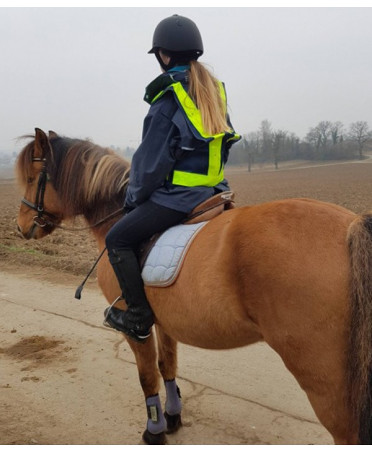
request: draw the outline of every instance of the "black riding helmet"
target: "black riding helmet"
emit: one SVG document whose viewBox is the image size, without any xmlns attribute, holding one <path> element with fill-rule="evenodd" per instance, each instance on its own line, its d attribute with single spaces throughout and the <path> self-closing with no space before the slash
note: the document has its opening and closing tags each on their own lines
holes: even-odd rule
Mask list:
<svg viewBox="0 0 372 453">
<path fill-rule="evenodd" d="M 173 67 L 177 64 L 185 64 L 192 60 L 197 60 L 203 53 L 203 45 L 201 35 L 195 23 L 186 17 L 175 14 L 161 21 L 155 29 L 153 37 L 153 44 L 151 50 L 147 53 L 154 53 L 163 69 L 167 70 Z M 167 55 L 171 57 L 169 64 L 165 65 L 160 57 L 159 52 L 160 49 Z"/>
</svg>

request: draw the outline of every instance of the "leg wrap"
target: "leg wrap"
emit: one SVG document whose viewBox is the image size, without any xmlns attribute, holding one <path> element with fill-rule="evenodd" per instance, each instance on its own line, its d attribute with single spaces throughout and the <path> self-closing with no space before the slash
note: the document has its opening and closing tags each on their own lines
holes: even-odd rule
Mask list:
<svg viewBox="0 0 372 453">
<path fill-rule="evenodd" d="M 165 409 L 167 413 L 172 416 L 181 413 L 182 407 L 180 392 L 175 380 L 175 379 L 169 381 L 165 381 L 166 397 Z"/>
<path fill-rule="evenodd" d="M 159 395 L 155 395 L 150 397 L 146 398 L 147 413 L 148 413 L 147 429 L 151 434 L 158 434 L 166 431 L 167 427 L 165 418 L 163 414 L 160 400 Z"/>
</svg>

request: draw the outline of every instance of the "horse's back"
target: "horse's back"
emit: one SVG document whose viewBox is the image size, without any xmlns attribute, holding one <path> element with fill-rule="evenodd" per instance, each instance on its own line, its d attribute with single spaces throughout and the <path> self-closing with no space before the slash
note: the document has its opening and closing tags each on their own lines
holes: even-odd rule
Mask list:
<svg viewBox="0 0 372 453">
<path fill-rule="evenodd" d="M 225 212 L 207 224 L 195 239 L 185 260 L 183 269 L 175 284 L 163 291 L 150 290 L 149 295 L 156 305 L 155 310 L 165 328 L 169 324 L 187 332 L 188 338 L 183 338 L 184 333 L 180 332 L 180 340 L 195 344 L 191 338 L 188 323 L 199 325 L 201 320 L 207 327 L 210 336 L 204 342 L 210 341 L 211 347 L 235 347 L 261 339 L 271 324 L 268 320 L 286 324 L 291 321 L 287 311 L 309 311 L 313 317 L 315 295 L 320 301 L 326 297 L 330 285 L 337 284 L 340 295 L 344 295 L 346 285 L 344 277 L 348 264 L 345 238 L 348 225 L 355 215 L 346 209 L 334 205 L 306 199 L 289 199 L 252 206 L 244 207 Z M 226 337 L 237 340 L 233 346 L 227 341 Z M 227 334 L 224 339 L 218 333 L 225 330 Z M 246 334 L 248 329 L 253 335 Z"/>
</svg>

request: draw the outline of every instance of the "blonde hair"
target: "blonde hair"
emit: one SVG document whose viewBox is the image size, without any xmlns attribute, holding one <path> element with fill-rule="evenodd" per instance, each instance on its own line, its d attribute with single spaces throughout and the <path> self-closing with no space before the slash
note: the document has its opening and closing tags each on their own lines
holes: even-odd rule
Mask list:
<svg viewBox="0 0 372 453">
<path fill-rule="evenodd" d="M 213 135 L 223 132 L 230 132 L 231 128 L 227 122 L 225 105 L 220 93 L 220 88 L 217 80 L 202 63 L 192 60 L 190 63 L 190 70 L 189 93 L 194 102 L 201 113 L 203 127 L 206 133 Z"/>
</svg>

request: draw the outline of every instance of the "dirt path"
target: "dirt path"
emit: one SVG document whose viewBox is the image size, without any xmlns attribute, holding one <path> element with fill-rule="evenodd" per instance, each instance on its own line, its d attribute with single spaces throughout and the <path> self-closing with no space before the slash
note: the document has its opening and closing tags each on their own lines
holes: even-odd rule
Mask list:
<svg viewBox="0 0 372 453">
<path fill-rule="evenodd" d="M 2 409 L 0 413 L 0 444 L 139 444 L 145 426 L 146 414 L 133 356 L 126 342 L 120 334 L 104 328 L 101 323 L 105 303 L 94 281 L 88 284 L 80 301 L 74 300 L 74 291 L 82 278 L 44 270 L 37 272 L 8 266 L 0 275 L 0 296 L 2 311 L 0 322 L 0 398 Z M 184 427 L 177 433 L 168 437 L 168 444 L 327 444 L 332 442 L 331 437 L 317 421 L 303 392 L 284 367 L 279 357 L 263 343 L 242 349 L 223 352 L 202 350 L 180 345 L 179 385 L 182 393 L 184 406 L 183 417 Z"/>
<path fill-rule="evenodd" d="M 59 231 L 40 241 L 25 241 L 17 236 L 15 228 L 20 195 L 13 180 L 0 181 L 0 303 L 0 444 L 139 444 L 146 421 L 146 412 L 133 355 L 122 336 L 102 327 L 102 313 L 106 305 L 93 279 L 89 282 L 80 302 L 74 299 L 75 289 L 89 269 L 97 252 L 95 242 L 85 233 Z M 328 444 L 333 440 L 318 422 L 304 394 L 282 363 L 280 358 L 263 343 L 242 349 L 223 352 L 202 350 L 179 345 L 179 380 L 184 406 L 183 416 L 184 426 L 177 434 L 168 437 L 168 444 Z M 239 205 L 257 203 L 290 197 L 308 197 L 335 203 L 359 213 L 372 209 L 371 160 L 350 163 L 338 162 L 319 166 L 303 164 L 294 169 L 288 165 L 277 171 L 256 170 L 250 174 L 243 168 L 229 170 L 229 181 L 236 192 Z"/>
</svg>

